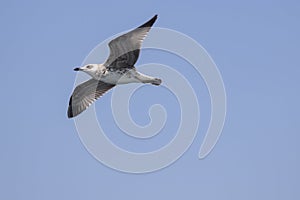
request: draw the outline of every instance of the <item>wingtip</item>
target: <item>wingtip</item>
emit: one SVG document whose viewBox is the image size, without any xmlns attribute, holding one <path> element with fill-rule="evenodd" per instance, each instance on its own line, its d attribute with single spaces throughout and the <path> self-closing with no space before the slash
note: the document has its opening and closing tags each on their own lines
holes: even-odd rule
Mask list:
<svg viewBox="0 0 300 200">
<path fill-rule="evenodd" d="M 73 115 L 72 108 L 70 105 L 67 112 L 67 116 L 69 119 L 75 117 Z"/>
<path fill-rule="evenodd" d="M 156 15 L 158 14 L 154 15 L 154 17 L 153 17 L 145 23 L 139 27 L 137 28 L 151 27 L 152 27 L 152 26 L 155 22 L 157 19 L 158 15 Z"/>
<path fill-rule="evenodd" d="M 156 14 L 147 22 L 152 22 L 153 20 L 153 23 L 157 20 L 158 16 L 158 14 Z"/>
<path fill-rule="evenodd" d="M 74 116 L 73 117 L 72 103 L 72 95 L 69 100 L 69 104 L 67 112 L 67 117 L 69 118 L 73 118 Z"/>
</svg>

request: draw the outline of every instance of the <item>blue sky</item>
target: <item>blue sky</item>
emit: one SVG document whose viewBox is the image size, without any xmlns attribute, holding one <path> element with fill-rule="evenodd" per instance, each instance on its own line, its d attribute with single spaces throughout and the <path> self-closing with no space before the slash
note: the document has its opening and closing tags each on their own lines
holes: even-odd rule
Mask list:
<svg viewBox="0 0 300 200">
<path fill-rule="evenodd" d="M 1 35 L 0 40 L 1 92 L 0 189 L 0 199 L 128 199 L 197 199 L 215 200 L 220 199 L 299 199 L 300 137 L 299 114 L 300 110 L 299 79 L 300 72 L 299 49 L 300 44 L 299 35 L 300 3 L 296 1 L 253 1 L 249 2 L 233 1 L 220 2 L 216 1 L 154 1 L 150 2 L 132 1 L 127 2 L 105 1 L 56 1 L 46 2 L 30 1 L 1 1 L 0 8 Z M 153 173 L 138 175 L 128 174 L 115 171 L 101 164 L 88 153 L 80 141 L 73 121 L 66 118 L 67 103 L 74 84 L 76 74 L 72 70 L 74 66 L 80 65 L 89 52 L 99 43 L 113 35 L 141 24 L 155 14 L 160 15 L 155 26 L 173 29 L 184 33 L 199 42 L 211 55 L 221 72 L 226 89 L 228 102 L 226 123 L 220 140 L 210 155 L 202 161 L 197 158 L 199 147 L 209 120 L 209 98 L 201 77 L 195 77 L 188 64 L 183 61 L 168 54 L 145 50 L 139 60 L 138 64 L 163 61 L 182 73 L 193 83 L 199 85 L 197 92 L 203 117 L 197 137 L 188 151 L 174 164 L 162 170 Z M 164 131 L 165 136 L 140 144 L 123 136 L 111 119 L 107 119 L 104 128 L 115 130 L 111 137 L 119 145 L 134 151 L 148 150 L 164 144 L 173 136 L 168 134 L 178 125 L 178 113 L 166 104 L 175 99 L 162 89 L 158 89 L 159 95 L 166 95 L 165 98 L 149 98 L 140 92 L 135 95 L 139 110 L 132 108 L 132 116 L 139 124 L 148 124 L 147 109 L 142 105 L 157 102 L 165 104 L 169 117 Z M 111 93 L 96 103 L 99 118 L 105 120 Z"/>
</svg>

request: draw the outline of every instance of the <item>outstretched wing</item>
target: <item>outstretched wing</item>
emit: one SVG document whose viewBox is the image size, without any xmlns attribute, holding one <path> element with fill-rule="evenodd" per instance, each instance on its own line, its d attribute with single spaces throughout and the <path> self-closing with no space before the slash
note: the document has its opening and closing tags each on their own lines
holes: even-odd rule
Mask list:
<svg viewBox="0 0 300 200">
<path fill-rule="evenodd" d="M 116 38 L 109 42 L 110 54 L 108 58 L 104 64 L 106 67 L 123 68 L 133 68 L 138 58 L 140 51 L 141 45 L 144 39 L 147 35 L 157 18 L 157 14 L 154 17 L 142 25 L 135 29 L 127 33 Z"/>
<path fill-rule="evenodd" d="M 74 117 L 78 115 L 85 110 L 96 100 L 100 97 L 107 91 L 116 85 L 109 84 L 93 79 L 91 79 L 77 86 L 73 92 L 72 96 L 70 97 L 68 109 L 67 115 L 68 113 L 68 118 L 70 118 Z"/>
</svg>

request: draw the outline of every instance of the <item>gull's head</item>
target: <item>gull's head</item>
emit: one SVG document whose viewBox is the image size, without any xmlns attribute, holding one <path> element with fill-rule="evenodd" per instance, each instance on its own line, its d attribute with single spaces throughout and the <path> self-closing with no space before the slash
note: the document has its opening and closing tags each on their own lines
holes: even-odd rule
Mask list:
<svg viewBox="0 0 300 200">
<path fill-rule="evenodd" d="M 88 64 L 81 67 L 78 67 L 74 68 L 74 71 L 82 71 L 90 75 L 91 75 L 95 74 L 98 68 L 98 65 L 96 64 Z"/>
</svg>

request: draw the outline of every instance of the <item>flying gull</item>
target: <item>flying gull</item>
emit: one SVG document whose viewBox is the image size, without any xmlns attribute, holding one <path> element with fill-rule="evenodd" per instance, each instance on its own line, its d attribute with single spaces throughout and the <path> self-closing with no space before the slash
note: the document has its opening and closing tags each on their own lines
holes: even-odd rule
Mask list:
<svg viewBox="0 0 300 200">
<path fill-rule="evenodd" d="M 142 43 L 147 34 L 150 30 L 157 18 L 157 14 L 154 17 L 142 25 L 135 29 L 110 41 L 109 44 L 110 54 L 107 60 L 102 64 L 88 64 L 79 68 L 73 69 L 76 71 L 82 71 L 93 77 L 87 81 L 82 83 L 76 87 L 71 96 L 69 102 L 68 111 L 67 113 L 69 119 L 78 115 L 88 108 L 89 106 L 106 92 L 118 84 L 139 83 L 150 83 L 154 85 L 161 85 L 161 79 L 145 75 L 137 71 L 134 65 L 138 59 Z"/>
</svg>

